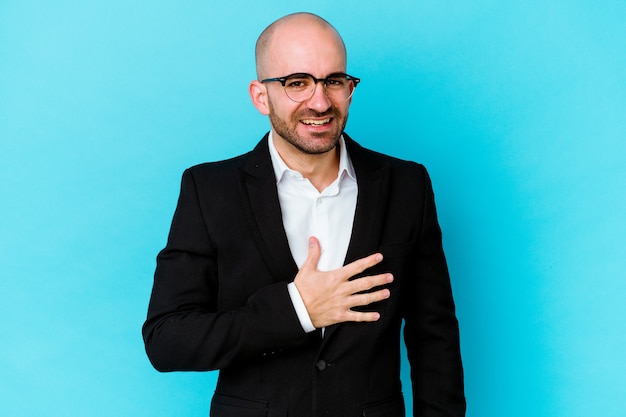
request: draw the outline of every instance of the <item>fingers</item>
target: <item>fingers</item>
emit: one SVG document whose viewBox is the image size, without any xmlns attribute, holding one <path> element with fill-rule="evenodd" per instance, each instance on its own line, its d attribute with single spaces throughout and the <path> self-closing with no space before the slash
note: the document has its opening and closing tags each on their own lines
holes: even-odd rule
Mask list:
<svg viewBox="0 0 626 417">
<path fill-rule="evenodd" d="M 340 311 L 335 321 L 338 322 L 345 322 L 349 321 L 354 322 L 371 322 L 378 321 L 381 317 L 380 313 L 375 311 L 367 312 L 353 310 L 354 307 L 365 307 L 374 303 L 385 300 L 390 297 L 390 291 L 387 289 L 382 289 L 374 292 L 363 294 L 354 294 L 349 297 L 349 305 L 342 311 Z"/>
<path fill-rule="evenodd" d="M 381 253 L 376 253 L 357 260 L 341 268 L 340 269 L 342 275 L 349 278 L 361 273 L 367 269 L 379 263 L 384 259 Z M 316 237 L 312 236 L 309 238 L 309 242 L 307 258 L 300 269 L 307 269 L 316 270 L 321 256 L 321 247 L 319 241 Z"/>
<path fill-rule="evenodd" d="M 373 288 L 388 284 L 394 280 L 392 274 L 382 274 L 380 275 L 360 278 L 345 284 L 350 284 L 350 295 L 345 298 L 343 306 L 336 310 L 336 315 L 333 320 L 333 323 L 346 322 L 374 322 L 380 319 L 380 313 L 373 311 L 370 312 L 354 310 L 353 308 L 366 307 L 372 304 L 387 299 L 392 295 L 388 288 L 384 288 L 372 291 Z M 360 292 L 362 291 L 370 291 L 368 292 Z"/>
<path fill-rule="evenodd" d="M 359 312 L 351 310 L 347 310 L 343 315 L 339 316 L 334 321 L 335 323 L 354 322 L 374 322 L 379 320 L 381 316 L 379 312 Z"/>
<path fill-rule="evenodd" d="M 376 312 L 357 312 L 352 310 L 347 313 L 344 321 L 357 322 L 374 322 L 380 320 L 380 313 Z"/>
<path fill-rule="evenodd" d="M 374 291 L 370 291 L 372 288 L 381 286 L 389 283 L 394 279 L 390 274 L 385 274 L 377 280 L 370 280 L 366 278 L 359 279 L 352 283 L 360 281 L 369 281 L 370 283 L 364 284 L 362 283 L 357 287 L 358 291 L 353 293 L 349 298 L 349 308 L 358 307 L 363 307 L 386 299 L 390 297 L 391 293 L 388 288 L 384 288 Z M 367 277 L 370 278 L 377 278 L 375 277 Z M 370 284 L 372 281 L 375 284 Z"/>
<path fill-rule="evenodd" d="M 350 298 L 350 308 L 355 307 L 360 307 L 369 305 L 377 302 L 382 301 L 390 297 L 390 291 L 387 289 L 383 289 L 378 291 L 369 293 L 361 294 L 353 294 Z"/>
<path fill-rule="evenodd" d="M 384 259 L 381 253 L 376 253 L 371 255 L 357 260 L 345 266 L 341 269 L 347 276 L 351 277 L 361 273 L 367 269 L 379 263 Z"/>
<path fill-rule="evenodd" d="M 309 248 L 308 252 L 307 257 L 301 268 L 301 269 L 305 269 L 316 270 L 321 256 L 321 247 L 317 238 L 312 236 L 309 239 Z"/>
<path fill-rule="evenodd" d="M 374 288 L 386 285 L 391 283 L 394 279 L 393 275 L 389 273 L 379 274 L 381 275 L 368 276 L 353 280 L 348 282 L 349 288 L 346 290 L 351 294 L 356 294 L 368 291 Z"/>
</svg>

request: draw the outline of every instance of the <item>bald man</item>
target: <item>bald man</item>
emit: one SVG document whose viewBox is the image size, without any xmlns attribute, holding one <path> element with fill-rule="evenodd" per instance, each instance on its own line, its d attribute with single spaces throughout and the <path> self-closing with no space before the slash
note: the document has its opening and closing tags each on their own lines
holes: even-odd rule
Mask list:
<svg viewBox="0 0 626 417">
<path fill-rule="evenodd" d="M 413 416 L 465 416 L 465 403 L 457 321 L 430 181 L 424 166 L 363 149 L 344 132 L 351 100 L 360 79 L 347 74 L 346 48 L 338 32 L 321 17 L 299 12 L 276 20 L 259 37 L 256 48 L 257 78 L 249 84 L 249 93 L 256 110 L 269 117 L 270 130 L 251 152 L 229 160 L 199 165 L 186 170 L 166 247 L 158 254 L 154 285 L 143 333 L 147 354 L 159 371 L 220 370 L 210 414 L 214 417 L 283 416 L 310 417 L 406 416 L 400 376 L 401 323 L 412 374 Z"/>
</svg>

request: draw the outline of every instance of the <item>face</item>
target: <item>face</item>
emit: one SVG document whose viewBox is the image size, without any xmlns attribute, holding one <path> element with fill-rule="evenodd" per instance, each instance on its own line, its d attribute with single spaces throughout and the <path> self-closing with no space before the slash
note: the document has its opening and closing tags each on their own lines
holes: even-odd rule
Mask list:
<svg viewBox="0 0 626 417">
<path fill-rule="evenodd" d="M 307 101 L 300 103 L 295 102 L 288 98 L 280 82 L 271 82 L 257 85 L 258 91 L 262 97 L 262 106 L 255 104 L 262 113 L 269 115 L 275 140 L 281 140 L 298 151 L 310 155 L 326 153 L 334 149 L 347 122 L 350 100 L 335 102 L 326 95 L 323 83 L 318 83 L 314 95 Z M 299 24 L 282 27 L 275 33 L 268 52 L 265 78 L 285 76 L 294 73 L 309 73 L 317 78 L 324 78 L 331 74 L 346 71 L 346 59 L 343 45 L 335 32 L 329 28 L 312 25 Z"/>
</svg>

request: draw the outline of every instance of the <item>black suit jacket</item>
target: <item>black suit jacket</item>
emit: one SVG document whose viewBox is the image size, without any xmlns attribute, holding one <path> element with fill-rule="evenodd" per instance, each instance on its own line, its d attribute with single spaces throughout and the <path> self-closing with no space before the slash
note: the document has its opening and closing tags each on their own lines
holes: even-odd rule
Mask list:
<svg viewBox="0 0 626 417">
<path fill-rule="evenodd" d="M 365 416 L 405 416 L 400 377 L 400 349 L 402 320 L 411 373 L 415 416 L 464 416 L 465 404 L 457 322 L 430 181 L 422 165 L 392 158 L 364 149 L 345 135 L 347 148 L 358 180 L 357 208 L 345 263 L 379 251 L 385 260 L 364 274 L 392 272 L 396 280 L 390 285 L 391 298 L 365 308 L 381 312 L 381 319 L 373 323 L 345 323 L 328 327 L 322 339 L 320 332 L 304 333 L 286 289 L 297 273 L 282 222 L 275 179 L 266 137 L 250 153 L 225 161 L 200 165 L 187 170 L 183 176 L 180 196 L 166 247 L 158 254 L 154 285 L 143 333 L 148 357 L 159 371 L 194 370 L 221 370 L 211 408 L 211 417 L 308 416 L 350 417 Z"/>
</svg>

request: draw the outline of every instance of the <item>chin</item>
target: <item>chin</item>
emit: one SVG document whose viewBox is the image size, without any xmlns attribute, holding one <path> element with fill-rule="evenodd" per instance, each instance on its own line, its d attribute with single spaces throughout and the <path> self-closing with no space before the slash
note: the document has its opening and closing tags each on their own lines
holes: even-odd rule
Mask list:
<svg viewBox="0 0 626 417">
<path fill-rule="evenodd" d="M 331 151 L 337 147 L 338 138 L 333 140 L 331 139 L 320 141 L 319 138 L 308 139 L 300 137 L 295 141 L 291 141 L 291 144 L 295 147 L 300 151 L 307 154 L 313 155 L 317 155 L 326 153 Z"/>
</svg>

